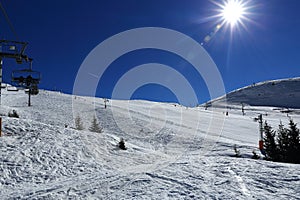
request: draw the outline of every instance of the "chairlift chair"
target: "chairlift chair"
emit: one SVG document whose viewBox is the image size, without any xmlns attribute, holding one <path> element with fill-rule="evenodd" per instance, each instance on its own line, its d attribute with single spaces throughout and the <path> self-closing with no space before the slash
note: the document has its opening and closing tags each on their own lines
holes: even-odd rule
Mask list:
<svg viewBox="0 0 300 200">
<path fill-rule="evenodd" d="M 12 81 L 13 85 L 17 87 L 21 87 L 25 89 L 29 89 L 28 102 L 28 106 L 31 106 L 31 100 L 30 96 L 38 93 L 38 89 L 37 85 L 39 84 L 41 78 L 40 73 L 41 72 L 33 71 L 32 68 L 32 63 L 33 59 L 24 54 L 26 48 L 28 44 L 29 43 L 23 42 L 4 40 L 0 40 L 0 60 L 2 65 L 2 58 L 11 58 L 15 59 L 18 64 L 22 64 L 23 59 L 26 62 L 30 62 L 30 67 L 29 69 L 19 70 L 13 71 L 12 76 Z M 0 72 L 0 101 L 1 103 L 2 75 L 2 67 L 1 65 Z"/>
<path fill-rule="evenodd" d="M 28 94 L 29 94 L 30 91 L 30 95 L 37 95 L 39 93 L 39 89 L 38 89 L 37 85 L 33 85 L 32 87 L 24 90 L 25 93 Z"/>
<path fill-rule="evenodd" d="M 26 93 L 28 94 L 30 91 L 30 95 L 37 95 L 39 92 L 38 87 L 39 81 L 40 83 L 41 77 L 40 72 L 31 70 L 32 69 L 25 69 L 21 70 L 16 70 L 12 72 L 12 82 L 14 83 L 18 86 L 22 87 L 26 89 L 25 92 Z"/>
<path fill-rule="evenodd" d="M 1 89 L 5 89 L 7 86 L 7 84 L 1 83 L 1 87 L 0 85 Z"/>
<path fill-rule="evenodd" d="M 22 86 L 26 88 L 30 88 L 33 86 L 37 86 L 39 83 L 41 79 L 41 77 L 40 72 L 31 70 L 32 69 L 25 69 L 21 70 L 14 70 L 12 73 L 12 82 L 19 86 Z"/>
<path fill-rule="evenodd" d="M 6 40 L 0 40 L 0 53 L 1 57 L 12 58 L 16 59 L 16 61 L 18 64 L 22 64 L 22 61 L 25 60 L 26 62 L 31 60 L 33 59 L 28 58 L 24 53 L 26 48 L 28 44 L 27 42 L 22 42 Z"/>
<path fill-rule="evenodd" d="M 17 87 L 13 86 L 7 86 L 6 90 L 7 88 L 7 91 L 19 91 L 19 89 Z"/>
</svg>

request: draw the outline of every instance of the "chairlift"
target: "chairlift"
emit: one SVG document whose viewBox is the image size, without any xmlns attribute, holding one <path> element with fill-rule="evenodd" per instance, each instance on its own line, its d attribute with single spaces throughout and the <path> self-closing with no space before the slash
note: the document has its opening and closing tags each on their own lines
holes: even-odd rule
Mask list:
<svg viewBox="0 0 300 200">
<path fill-rule="evenodd" d="M 32 87 L 24 90 L 26 94 L 29 94 L 30 92 L 30 95 L 37 95 L 39 93 L 39 89 L 38 89 L 37 85 L 33 85 Z"/>
<path fill-rule="evenodd" d="M 6 90 L 7 88 L 7 91 L 19 91 L 19 89 L 17 87 L 13 86 L 7 86 Z"/>
<path fill-rule="evenodd" d="M 5 89 L 7 86 L 7 84 L 5 84 L 1 83 L 1 89 Z"/>
<path fill-rule="evenodd" d="M 28 106 L 31 106 L 31 97 L 29 96 L 33 95 L 38 94 L 38 85 L 41 79 L 41 77 L 40 72 L 34 71 L 32 69 L 32 63 L 33 59 L 24 54 L 26 48 L 28 44 L 27 42 L 23 42 L 4 40 L 0 40 L 0 60 L 1 64 L 0 73 L 0 102 L 1 104 L 1 100 L 2 78 L 2 58 L 12 58 L 16 60 L 17 64 L 22 64 L 23 59 L 26 63 L 30 62 L 30 67 L 27 69 L 21 70 L 17 70 L 12 72 L 12 81 L 13 85 L 17 88 L 7 88 L 8 91 L 17 91 L 15 90 L 20 88 L 18 87 L 25 89 L 29 89 L 28 98 Z"/>
<path fill-rule="evenodd" d="M 30 93 L 31 91 L 31 95 L 37 95 L 39 92 L 39 90 L 37 85 L 35 85 L 31 88 Z"/>
<path fill-rule="evenodd" d="M 33 59 L 28 58 L 24 53 L 26 48 L 28 44 L 27 42 L 22 42 L 6 40 L 0 40 L 0 49 L 1 49 L 0 53 L 1 57 L 12 58 L 16 59 L 16 61 L 18 64 L 22 64 L 23 59 L 24 60 L 27 62 Z"/>
<path fill-rule="evenodd" d="M 41 79 L 41 77 L 40 72 L 31 70 L 32 69 L 24 69 L 22 70 L 16 70 L 12 72 L 12 82 L 19 86 L 21 86 L 27 88 L 37 87 Z"/>
</svg>

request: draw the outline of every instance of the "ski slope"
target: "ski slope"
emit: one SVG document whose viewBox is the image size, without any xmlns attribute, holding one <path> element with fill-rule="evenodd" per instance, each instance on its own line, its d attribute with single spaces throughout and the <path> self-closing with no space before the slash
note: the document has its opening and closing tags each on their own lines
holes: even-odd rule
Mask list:
<svg viewBox="0 0 300 200">
<path fill-rule="evenodd" d="M 300 78 L 289 78 L 291 79 L 286 79 L 266 81 L 265 82 L 255 83 L 251 85 L 231 92 L 220 98 L 214 100 L 211 102 L 217 103 L 221 103 L 226 101 L 232 104 L 240 104 L 242 103 L 254 106 L 272 106 L 288 108 L 300 108 Z"/>
<path fill-rule="evenodd" d="M 240 105 L 232 105 L 228 110 L 221 107 L 209 107 L 206 111 L 204 107 L 188 108 L 175 104 L 144 101 L 124 101 L 110 100 L 105 110 L 103 99 L 87 97 L 77 97 L 56 92 L 42 90 L 39 95 L 32 97 L 32 107 L 27 107 L 27 96 L 22 91 L 16 92 L 3 91 L 2 102 L 0 113 L 3 120 L 3 135 L 0 139 L 0 193 L 1 199 L 298 199 L 300 190 L 300 165 L 277 163 L 251 159 L 252 152 L 258 145 L 258 123 L 253 120 L 260 113 L 264 114 L 264 118 L 273 126 L 277 126 L 281 119 L 285 125 L 288 121 L 287 114 L 273 107 L 262 107 L 246 106 L 244 117 Z M 103 133 L 88 132 L 88 128 L 95 113 L 103 129 Z M 78 115 L 82 118 L 85 130 L 79 131 L 74 129 L 73 117 Z M 116 145 L 122 136 L 125 140 L 128 151 L 119 150 Z M 20 119 L 7 117 L 7 113 L 14 109 L 20 114 Z M 237 145 L 242 155 L 241 159 L 234 157 L 233 145 Z M 295 110 L 288 115 L 296 122 L 300 122 L 300 117 Z M 227 110 L 229 115 L 224 115 Z"/>
</svg>

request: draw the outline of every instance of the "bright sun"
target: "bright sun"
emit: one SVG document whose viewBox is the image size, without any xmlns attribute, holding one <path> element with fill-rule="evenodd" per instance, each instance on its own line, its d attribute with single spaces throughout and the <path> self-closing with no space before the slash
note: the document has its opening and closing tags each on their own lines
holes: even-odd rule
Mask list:
<svg viewBox="0 0 300 200">
<path fill-rule="evenodd" d="M 209 42 L 216 34 L 219 30 L 224 27 L 225 29 L 229 27 L 232 33 L 237 30 L 238 31 L 240 31 L 242 27 L 243 28 L 247 30 L 247 26 L 246 26 L 249 22 L 253 22 L 254 21 L 250 18 L 253 14 L 253 10 L 255 9 L 256 5 L 252 3 L 252 0 L 209 0 L 219 8 L 214 9 L 214 10 L 216 14 L 209 17 L 208 19 L 217 19 L 216 25 L 212 31 L 206 36 L 205 36 L 204 40 L 202 44 L 203 45 Z"/>
<path fill-rule="evenodd" d="M 245 12 L 245 8 L 241 1 L 237 0 L 228 0 L 225 4 L 220 7 L 222 7 L 221 14 L 222 17 L 225 22 L 229 23 L 232 27 L 241 21 L 244 16 Z"/>
</svg>

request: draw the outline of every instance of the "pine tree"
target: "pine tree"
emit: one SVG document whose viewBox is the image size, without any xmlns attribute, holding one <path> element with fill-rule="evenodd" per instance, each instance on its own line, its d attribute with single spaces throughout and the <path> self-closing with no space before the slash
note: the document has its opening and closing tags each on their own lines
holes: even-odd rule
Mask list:
<svg viewBox="0 0 300 200">
<path fill-rule="evenodd" d="M 278 131 L 277 140 L 277 144 L 275 140 L 276 132 L 272 130 L 272 129 L 266 122 L 264 128 L 265 133 L 264 140 L 264 146 L 266 153 L 266 158 L 273 161 L 276 161 L 292 163 L 298 163 L 300 164 L 300 132 L 293 120 L 290 120 L 289 124 L 289 128 L 284 128 L 284 126 L 280 123 Z"/>
<path fill-rule="evenodd" d="M 78 130 L 83 130 L 84 129 L 80 116 L 78 115 L 75 119 L 75 128 Z"/>
<path fill-rule="evenodd" d="M 288 153 L 289 143 L 289 136 L 288 129 L 284 128 L 284 124 L 283 126 L 281 120 L 279 125 L 277 141 L 278 145 L 278 149 L 279 153 L 280 161 L 287 162 Z"/>
<path fill-rule="evenodd" d="M 290 120 L 289 124 L 288 137 L 288 143 L 289 145 L 287 149 L 287 162 L 294 163 L 300 163 L 299 152 L 300 154 L 300 135 L 299 130 L 296 126 L 298 125 L 294 123 L 293 120 Z"/>
<path fill-rule="evenodd" d="M 275 140 L 275 131 L 271 129 L 273 128 L 266 123 L 268 122 L 265 122 L 264 130 L 265 134 L 264 139 L 264 148 L 266 152 L 266 158 L 273 161 L 278 161 L 278 149 Z"/>
<path fill-rule="evenodd" d="M 102 133 L 103 132 L 103 128 L 101 127 L 100 126 L 97 121 L 96 117 L 94 115 L 92 122 L 91 127 L 90 125 L 89 131 L 98 133 Z"/>
</svg>

